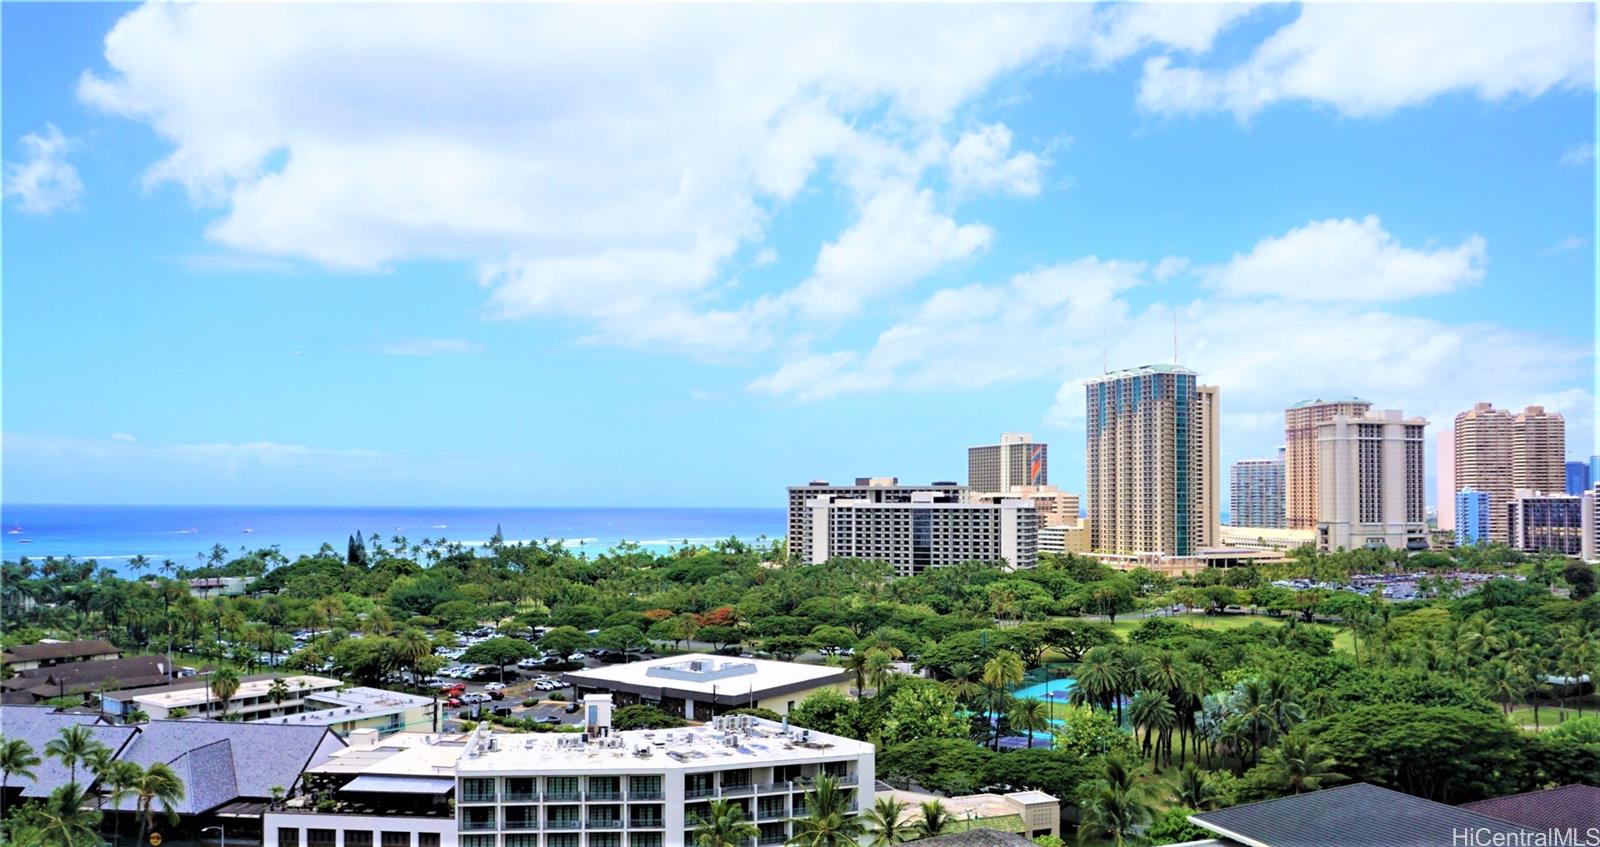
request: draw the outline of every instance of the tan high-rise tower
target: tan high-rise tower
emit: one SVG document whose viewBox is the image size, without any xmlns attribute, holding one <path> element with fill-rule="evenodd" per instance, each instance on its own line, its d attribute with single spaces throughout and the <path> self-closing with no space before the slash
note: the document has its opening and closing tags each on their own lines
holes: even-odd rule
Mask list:
<svg viewBox="0 0 1600 847">
<path fill-rule="evenodd" d="M 1512 423 L 1512 480 L 1514 489 L 1528 489 L 1553 495 L 1565 493 L 1565 428 L 1563 415 L 1556 413 L 1549 413 L 1541 406 L 1528 406 L 1523 412 L 1515 416 Z"/>
<path fill-rule="evenodd" d="M 1513 473 L 1513 418 L 1508 411 L 1494 408 L 1491 403 L 1479 402 L 1471 409 L 1456 416 L 1454 428 L 1455 436 L 1455 487 L 1457 492 L 1468 487 L 1487 493 L 1489 498 L 1489 536 L 1491 540 L 1505 542 L 1509 540 L 1507 507 L 1515 487 Z"/>
<path fill-rule="evenodd" d="M 1371 402 L 1355 397 L 1306 400 L 1285 410 L 1284 460 L 1285 464 L 1285 516 L 1288 527 L 1296 529 L 1315 529 L 1319 521 L 1318 425 L 1339 415 L 1358 416 L 1371 409 Z"/>
<path fill-rule="evenodd" d="M 1216 542 L 1219 522 L 1218 393 L 1215 387 L 1198 385 L 1195 372 L 1176 365 L 1151 365 L 1102 375 L 1086 382 L 1087 442 L 1087 491 L 1091 550 L 1122 554 L 1153 553 L 1188 556 Z"/>
</svg>

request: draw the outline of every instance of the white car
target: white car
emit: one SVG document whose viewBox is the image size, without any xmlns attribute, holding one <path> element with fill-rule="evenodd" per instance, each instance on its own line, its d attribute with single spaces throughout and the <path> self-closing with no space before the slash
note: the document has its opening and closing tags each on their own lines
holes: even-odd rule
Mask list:
<svg viewBox="0 0 1600 847">
<path fill-rule="evenodd" d="M 586 657 L 582 652 L 576 652 L 567 656 L 567 660 L 570 662 L 580 663 L 584 661 Z"/>
<path fill-rule="evenodd" d="M 463 703 L 472 704 L 484 703 L 490 700 L 485 694 L 475 693 L 468 693 L 462 696 Z"/>
<path fill-rule="evenodd" d="M 498 682 L 492 682 L 485 685 L 484 688 L 485 692 L 501 691 L 505 690 L 505 684 Z"/>
<path fill-rule="evenodd" d="M 526 669 L 537 667 L 541 661 L 535 657 L 523 658 L 517 662 L 517 667 Z"/>
</svg>

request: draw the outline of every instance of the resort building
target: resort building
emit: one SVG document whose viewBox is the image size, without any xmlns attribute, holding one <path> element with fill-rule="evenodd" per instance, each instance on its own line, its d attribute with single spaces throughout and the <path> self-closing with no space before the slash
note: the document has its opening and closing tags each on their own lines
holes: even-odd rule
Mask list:
<svg viewBox="0 0 1600 847">
<path fill-rule="evenodd" d="M 1512 441 L 1513 479 L 1514 488 L 1546 492 L 1564 492 L 1566 483 L 1565 462 L 1565 423 L 1561 413 L 1548 412 L 1541 406 L 1529 406 L 1513 418 Z"/>
<path fill-rule="evenodd" d="M 863 500 L 875 503 L 909 503 L 913 494 L 931 494 L 940 501 L 961 502 L 968 499 L 966 487 L 953 482 L 936 482 L 929 485 L 901 485 L 896 477 L 857 477 L 853 485 L 834 486 L 823 480 L 815 480 L 803 486 L 788 487 L 787 532 L 787 545 L 793 556 L 811 548 L 813 512 L 807 507 L 810 501 L 817 498 L 841 498 Z"/>
<path fill-rule="evenodd" d="M 1330 550 L 1381 547 L 1420 551 L 1428 547 L 1424 489 L 1425 419 L 1404 417 L 1400 411 L 1368 411 L 1358 416 L 1336 415 L 1318 425 L 1318 471 L 1321 478 L 1318 499 L 1322 515 L 1317 528 L 1319 549 Z"/>
<path fill-rule="evenodd" d="M 1488 543 L 1490 539 L 1490 502 L 1488 493 L 1469 487 L 1458 491 L 1454 497 L 1456 520 L 1455 538 L 1458 545 L 1467 545 Z"/>
<path fill-rule="evenodd" d="M 1306 546 L 1314 546 L 1317 542 L 1317 535 L 1315 529 L 1293 529 L 1282 527 L 1267 527 L 1222 525 L 1220 532 L 1220 546 L 1285 551 L 1293 550 Z"/>
<path fill-rule="evenodd" d="M 1565 490 L 1567 494 L 1580 495 L 1591 488 L 1589 468 L 1589 463 L 1581 461 L 1567 461 L 1565 465 L 1565 479 L 1566 483 Z"/>
<path fill-rule="evenodd" d="M 1151 365 L 1106 374 L 1086 382 L 1088 519 L 1093 551 L 1120 555 L 1157 554 L 1187 556 L 1214 543 L 1220 521 L 1218 458 L 1218 396 L 1216 387 L 1199 385 L 1194 371 L 1175 365 Z"/>
<path fill-rule="evenodd" d="M 1320 477 L 1318 471 L 1318 426 L 1337 415 L 1354 416 L 1365 413 L 1373 406 L 1369 401 L 1355 397 L 1307 399 L 1285 410 L 1285 433 L 1284 440 L 1285 462 L 1286 522 L 1287 528 L 1315 530 L 1320 519 L 1319 498 Z"/>
<path fill-rule="evenodd" d="M 1285 460 L 1280 449 L 1280 455 L 1273 459 L 1245 459 L 1234 463 L 1230 470 L 1230 523 L 1237 526 L 1278 528 L 1286 526 L 1285 511 Z"/>
<path fill-rule="evenodd" d="M 337 679 L 308 675 L 281 677 L 269 674 L 246 676 L 225 704 L 214 695 L 203 678 L 161 687 L 108 692 L 101 695 L 102 708 L 108 716 L 123 717 L 138 709 L 152 718 L 237 716 L 241 721 L 324 727 L 344 736 L 358 729 L 371 728 L 386 734 L 406 730 L 426 730 L 435 727 L 437 703 L 434 698 L 359 686 L 349 686 Z M 282 686 L 274 686 L 281 678 Z"/>
<path fill-rule="evenodd" d="M 839 667 L 703 654 L 687 654 L 563 673 L 562 681 L 574 688 L 578 697 L 600 694 L 609 695 L 617 706 L 644 703 L 689 720 L 705 721 L 718 714 L 735 709 L 759 706 L 786 716 L 796 704 L 819 690 L 832 689 L 848 693 L 851 675 Z"/>
<path fill-rule="evenodd" d="M 1026 499 L 1032 501 L 1042 527 L 1053 526 L 1074 526 L 1082 522 L 1080 494 L 1061 492 L 1055 485 L 1040 486 L 1014 486 L 1009 493 L 971 491 L 968 499 L 974 502 L 997 503 L 1009 499 Z"/>
<path fill-rule="evenodd" d="M 858 558 L 889 563 L 895 576 L 910 576 L 932 568 L 951 566 L 973 561 L 1004 562 L 1011 568 L 1031 568 L 1036 564 L 1038 517 L 1031 500 L 1009 499 L 994 503 L 966 502 L 959 495 L 917 490 L 906 501 L 886 502 L 846 494 L 811 497 L 801 508 L 811 516 L 805 523 L 806 540 L 802 547 L 790 542 L 791 555 L 811 564 L 834 558 Z"/>
<path fill-rule="evenodd" d="M 1512 416 L 1508 411 L 1494 408 L 1491 403 L 1483 402 L 1474 405 L 1472 409 L 1457 415 L 1455 421 L 1455 465 L 1454 482 L 1457 491 L 1469 488 L 1488 494 L 1490 513 L 1489 540 L 1504 542 L 1509 540 L 1506 524 L 1506 506 L 1514 490 L 1512 448 Z"/>
<path fill-rule="evenodd" d="M 975 492 L 1008 494 L 1017 486 L 1038 487 L 1048 485 L 1048 444 L 1034 442 L 1028 433 L 1004 433 L 998 444 L 968 447 L 968 488 Z"/>
<path fill-rule="evenodd" d="M 1583 560 L 1590 562 L 1600 560 L 1600 488 L 1590 488 L 1581 495 L 1581 527 L 1582 539 L 1580 555 Z"/>
<path fill-rule="evenodd" d="M 1518 488 L 1507 507 L 1511 546 L 1520 551 L 1534 553 L 1550 553 L 1578 557 L 1582 552 L 1582 497 L 1563 494 L 1550 494 Z"/>
<path fill-rule="evenodd" d="M 1049 836 L 1059 837 L 1061 833 L 1061 817 L 1060 800 L 1051 794 L 1036 790 L 1002 793 L 989 792 L 949 797 L 893 788 L 885 784 L 879 784 L 878 797 L 887 795 L 907 804 L 907 820 L 913 824 L 921 819 L 920 807 L 925 802 L 936 801 L 946 809 L 954 820 L 952 831 L 970 832 L 985 831 L 1014 834 L 1030 838 Z"/>
<path fill-rule="evenodd" d="M 672 730 L 612 731 L 610 698 L 602 695 L 584 699 L 584 732 L 501 734 L 484 722 L 466 738 L 393 736 L 380 742 L 360 740 L 350 752 L 305 775 L 307 786 L 316 785 L 316 797 L 297 797 L 266 815 L 267 847 L 679 847 L 693 843 L 693 829 L 714 798 L 733 802 L 760 829 L 756 845 L 784 844 L 792 835 L 792 819 L 806 816 L 805 793 L 823 775 L 834 777 L 851 796 L 851 809 L 858 814 L 871 805 L 875 754 L 871 744 L 747 716 L 717 717 L 708 725 Z M 317 797 L 334 799 L 333 808 L 319 813 Z"/>
<path fill-rule="evenodd" d="M 0 682 L 0 702 L 12 705 L 31 705 L 56 698 L 87 696 L 110 687 L 162 686 L 170 682 L 172 669 L 163 656 L 138 656 L 126 658 L 100 658 L 90 661 L 64 662 L 23 670 Z"/>
<path fill-rule="evenodd" d="M 1066 554 L 1086 554 L 1090 552 L 1090 536 L 1087 523 L 1080 519 L 1075 525 L 1051 525 L 1041 526 L 1038 531 L 1037 551 L 1041 553 Z"/>
<path fill-rule="evenodd" d="M 1455 477 L 1455 434 L 1453 429 L 1447 429 L 1437 435 L 1435 486 L 1437 509 L 1435 529 L 1453 534 L 1456 527 L 1455 495 L 1457 491 Z"/>
<path fill-rule="evenodd" d="M 14 672 L 53 667 L 59 665 L 81 662 L 114 660 L 121 657 L 120 650 L 109 642 L 102 639 L 74 641 L 43 641 L 34 644 L 20 645 L 4 650 L 0 655 L 0 661 Z"/>
</svg>

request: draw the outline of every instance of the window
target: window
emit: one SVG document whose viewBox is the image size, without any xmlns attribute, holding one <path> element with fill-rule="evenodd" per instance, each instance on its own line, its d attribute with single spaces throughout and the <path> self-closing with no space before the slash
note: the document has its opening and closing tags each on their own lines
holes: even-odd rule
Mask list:
<svg viewBox="0 0 1600 847">
<path fill-rule="evenodd" d="M 492 807 L 462 807 L 460 811 L 461 815 L 461 829 L 465 831 L 478 830 L 492 830 L 496 828 L 496 809 Z"/>
<path fill-rule="evenodd" d="M 629 847 L 662 847 L 663 843 L 661 833 L 633 833 L 629 839 Z"/>
<path fill-rule="evenodd" d="M 662 806 L 658 804 L 648 804 L 646 805 L 634 805 L 629 807 L 629 819 L 631 828 L 642 828 L 659 827 L 663 826 L 662 815 Z"/>
<path fill-rule="evenodd" d="M 381 835 L 381 847 L 410 847 L 411 843 L 410 832 L 383 831 Z M 347 847 L 349 843 L 347 839 Z"/>
<path fill-rule="evenodd" d="M 559 833 L 546 836 L 546 847 L 578 847 L 579 843 L 579 835 L 570 833 Z"/>
<path fill-rule="evenodd" d="M 463 778 L 461 788 L 461 795 L 464 802 L 494 802 L 496 798 L 494 778 Z"/>
<path fill-rule="evenodd" d="M 307 843 L 308 847 L 335 847 L 336 843 L 336 835 L 335 830 L 329 829 L 307 829 Z"/>
<path fill-rule="evenodd" d="M 590 776 L 588 780 L 588 800 L 621 800 L 621 782 L 619 777 L 611 776 Z"/>
<path fill-rule="evenodd" d="M 622 847 L 621 842 L 621 835 L 617 833 L 593 833 L 589 835 L 588 841 L 589 847 Z"/>
<path fill-rule="evenodd" d="M 538 836 L 530 834 L 519 834 L 517 835 L 506 835 L 503 839 L 504 847 L 537 847 Z"/>
<path fill-rule="evenodd" d="M 538 811 L 536 806 L 525 805 L 506 806 L 504 810 L 505 819 L 503 828 L 508 830 L 519 829 L 538 829 Z"/>
<path fill-rule="evenodd" d="M 461 847 L 495 847 L 495 835 L 466 835 L 461 837 L 460 842 Z"/>
<path fill-rule="evenodd" d="M 364 830 L 346 830 L 344 833 L 344 847 L 372 847 L 373 843 L 373 832 Z"/>
<path fill-rule="evenodd" d="M 660 799 L 662 795 L 662 776 L 630 776 L 628 788 L 629 792 L 629 798 L 633 800 L 647 800 Z"/>
<path fill-rule="evenodd" d="M 440 834 L 431 832 L 422 832 L 418 834 L 418 842 L 417 847 L 440 847 Z"/>
<path fill-rule="evenodd" d="M 577 777 L 547 777 L 546 782 L 546 800 L 577 800 L 579 796 L 579 786 Z"/>
<path fill-rule="evenodd" d="M 278 838 L 277 847 L 299 847 L 299 828 L 282 827 L 278 829 Z"/>
<path fill-rule="evenodd" d="M 512 777 L 505 780 L 505 801 L 510 802 L 523 802 L 536 800 L 536 779 L 531 777 Z"/>
</svg>

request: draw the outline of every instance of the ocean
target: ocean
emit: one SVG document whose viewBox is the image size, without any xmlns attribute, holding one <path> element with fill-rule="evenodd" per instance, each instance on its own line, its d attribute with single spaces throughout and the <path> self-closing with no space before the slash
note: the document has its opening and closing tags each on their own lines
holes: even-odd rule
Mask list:
<svg viewBox="0 0 1600 847">
<path fill-rule="evenodd" d="M 746 541 L 785 535 L 785 510 L 781 508 L 637 508 L 511 507 L 507 508 L 57 505 L 4 504 L 0 506 L 0 550 L 5 560 L 73 555 L 125 572 L 127 560 L 141 553 L 157 563 L 169 558 L 181 565 L 194 566 L 218 543 L 235 553 L 275 545 L 289 558 L 316 551 L 326 541 L 343 556 L 348 536 L 360 530 L 366 537 L 381 536 L 386 547 L 397 534 L 414 544 L 425 538 L 477 545 L 490 539 L 499 525 L 506 542 L 562 539 L 571 550 L 594 556 L 626 539 L 658 552 L 688 543 L 707 543 L 735 536 Z"/>
</svg>

